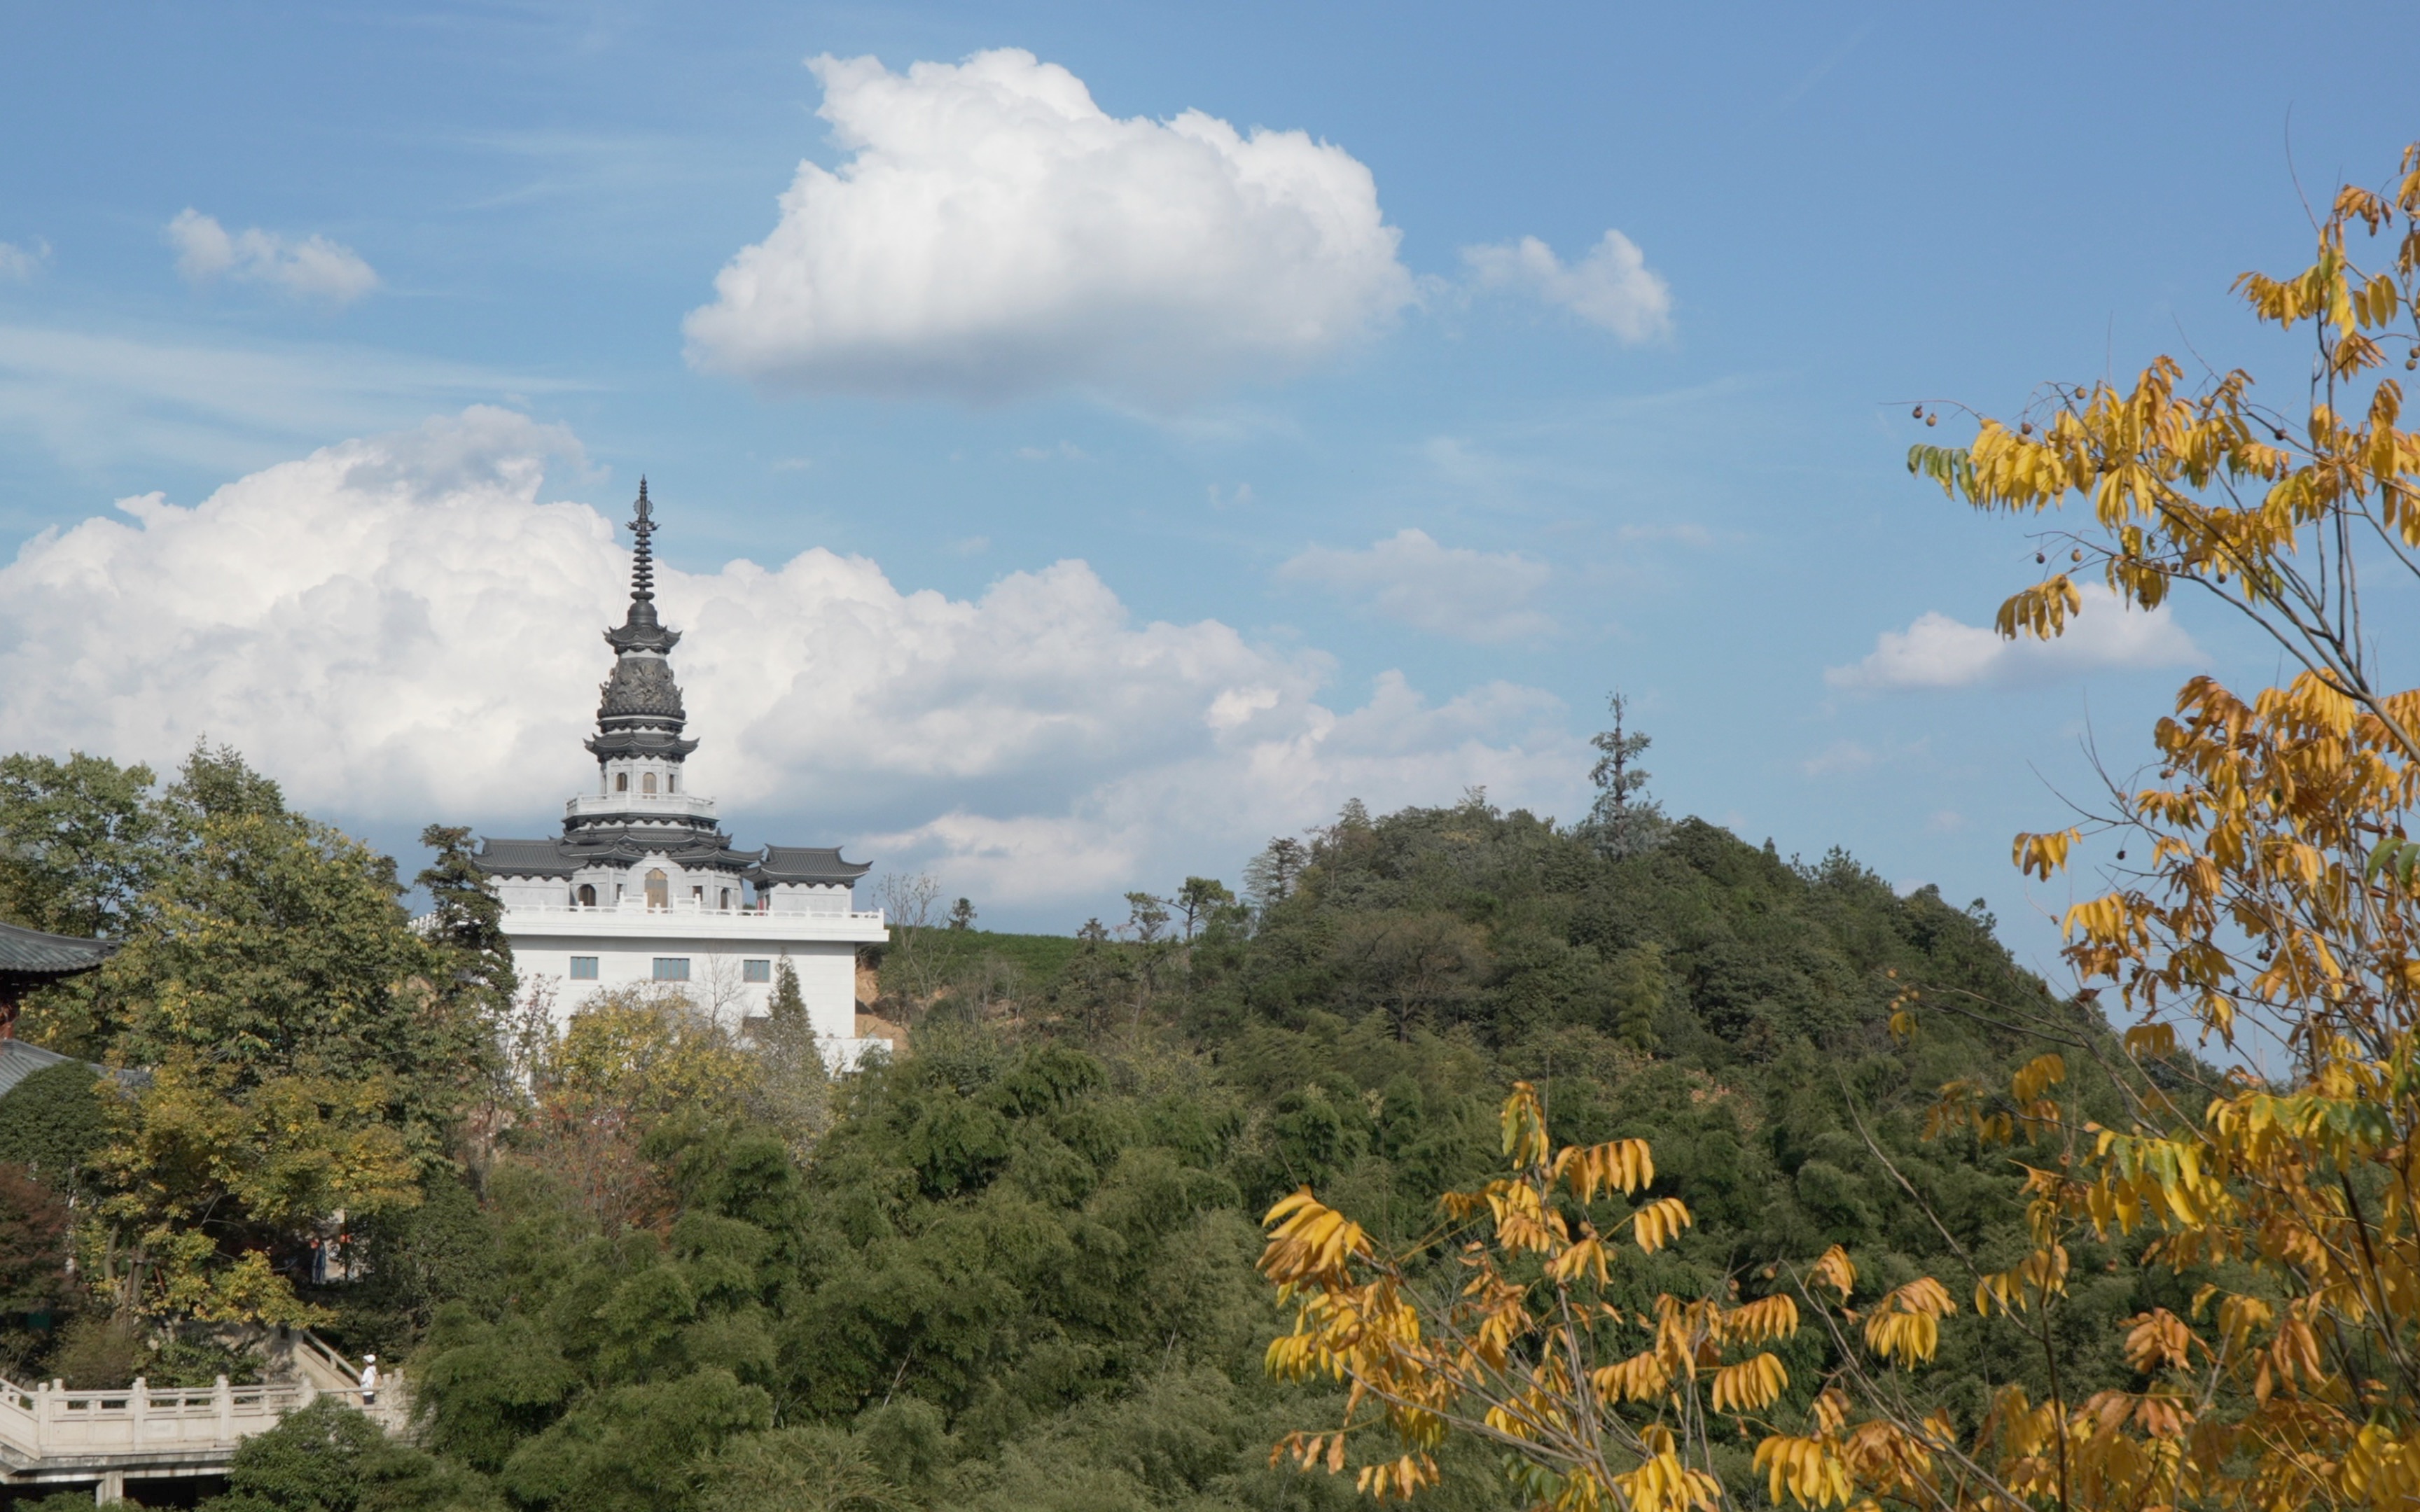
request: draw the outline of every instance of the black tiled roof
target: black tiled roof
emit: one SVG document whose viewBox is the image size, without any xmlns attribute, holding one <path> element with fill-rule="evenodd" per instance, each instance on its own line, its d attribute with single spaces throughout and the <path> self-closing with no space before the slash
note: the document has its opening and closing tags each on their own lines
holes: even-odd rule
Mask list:
<svg viewBox="0 0 2420 1512">
<path fill-rule="evenodd" d="M 30 1075 L 54 1066 L 70 1063 L 72 1058 L 11 1038 L 0 1041 L 0 1096 L 4 1096 Z"/>
<path fill-rule="evenodd" d="M 489 875 L 566 879 L 591 866 L 627 867 L 653 856 L 662 856 L 688 871 L 721 871 L 737 872 L 760 859 L 756 853 L 730 849 L 727 837 L 713 830 L 677 825 L 587 825 L 557 840 L 487 839 L 473 860 Z"/>
<path fill-rule="evenodd" d="M 569 878 L 578 868 L 579 862 L 564 855 L 558 839 L 505 839 L 485 838 L 473 860 L 484 871 L 493 875 Z"/>
<path fill-rule="evenodd" d="M 91 970 L 101 964 L 117 948 L 113 943 L 53 934 L 0 922 L 0 972 L 17 976 L 63 977 Z"/>
<path fill-rule="evenodd" d="M 851 884 L 870 871 L 870 864 L 847 863 L 841 856 L 839 848 L 801 847 L 767 845 L 761 861 L 746 873 L 752 882 L 776 884 Z"/>
</svg>

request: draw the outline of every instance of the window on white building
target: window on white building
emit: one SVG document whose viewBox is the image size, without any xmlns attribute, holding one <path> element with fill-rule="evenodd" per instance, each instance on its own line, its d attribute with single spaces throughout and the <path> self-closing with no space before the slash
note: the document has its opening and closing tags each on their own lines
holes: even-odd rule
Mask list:
<svg viewBox="0 0 2420 1512">
<path fill-rule="evenodd" d="M 628 775 L 626 771 L 614 774 L 614 790 L 618 792 L 627 793 L 628 789 Z"/>
<path fill-rule="evenodd" d="M 734 890 L 727 887 L 721 889 L 719 908 L 727 911 L 734 907 Z"/>
<path fill-rule="evenodd" d="M 752 960 L 743 961 L 743 980 L 753 983 L 769 982 L 771 979 L 771 960 Z"/>
<path fill-rule="evenodd" d="M 675 773 L 666 775 L 666 794 L 677 794 L 678 775 Z"/>
<path fill-rule="evenodd" d="M 654 795 L 658 790 L 658 781 L 657 775 L 651 771 L 643 775 L 642 781 L 643 793 L 646 795 Z"/>
<path fill-rule="evenodd" d="M 575 955 L 569 958 L 569 976 L 572 980 L 597 980 L 598 975 L 598 957 Z"/>
<path fill-rule="evenodd" d="M 597 893 L 594 886 L 582 884 L 577 890 L 577 902 L 581 907 L 594 907 L 597 903 Z"/>
<path fill-rule="evenodd" d="M 685 981 L 690 980 L 690 960 L 686 958 L 667 958 L 659 957 L 653 960 L 653 979 L 659 981 Z"/>
<path fill-rule="evenodd" d="M 669 905 L 669 879 L 661 869 L 651 869 L 644 881 L 646 905 L 652 909 L 667 909 Z"/>
</svg>

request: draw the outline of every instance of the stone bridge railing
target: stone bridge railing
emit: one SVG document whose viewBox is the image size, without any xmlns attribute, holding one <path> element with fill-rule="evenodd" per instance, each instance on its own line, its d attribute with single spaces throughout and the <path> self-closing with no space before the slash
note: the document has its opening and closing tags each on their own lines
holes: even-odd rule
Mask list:
<svg viewBox="0 0 2420 1512">
<path fill-rule="evenodd" d="M 0 1454 L 27 1460 L 54 1459 L 61 1457 L 118 1456 L 154 1451 L 230 1451 L 242 1439 L 268 1429 L 316 1394 L 308 1384 L 231 1386 L 223 1376 L 210 1389 L 150 1388 L 140 1379 L 130 1388 L 114 1391 L 67 1391 L 54 1381 L 29 1389 L 0 1380 Z"/>
<path fill-rule="evenodd" d="M 314 1357 L 298 1382 L 233 1386 L 223 1376 L 209 1388 L 150 1388 L 142 1379 L 120 1390 L 70 1391 L 55 1381 L 30 1389 L 0 1379 L 0 1485 L 27 1486 L 93 1483 L 103 1499 L 123 1494 L 130 1481 L 224 1473 L 241 1441 L 275 1427 L 286 1414 L 329 1396 L 361 1408 L 361 1392 L 353 1386 L 323 1387 L 310 1378 L 341 1371 L 344 1361 L 313 1339 L 306 1349 Z M 368 1414 L 392 1430 L 408 1419 L 409 1409 L 400 1391 L 381 1390 Z"/>
</svg>

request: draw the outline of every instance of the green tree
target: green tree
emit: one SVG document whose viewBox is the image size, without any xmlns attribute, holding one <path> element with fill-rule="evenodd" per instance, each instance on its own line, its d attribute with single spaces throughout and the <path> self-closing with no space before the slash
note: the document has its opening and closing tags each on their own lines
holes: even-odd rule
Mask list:
<svg viewBox="0 0 2420 1512">
<path fill-rule="evenodd" d="M 75 751 L 64 762 L 25 752 L 0 757 L 0 919 L 53 933 L 89 937 L 122 935 L 141 911 L 144 898 L 175 849 L 173 818 L 154 792 L 156 777 L 147 765 L 124 766 Z"/>
<path fill-rule="evenodd" d="M 532 1117 L 516 1134 L 516 1149 L 578 1193 L 587 1211 L 607 1230 L 657 1221 L 669 1199 L 644 1151 L 645 1142 L 666 1124 L 684 1130 L 732 1120 L 760 1095 L 765 1063 L 745 1052 L 723 1026 L 700 1011 L 677 987 L 648 985 L 598 992 L 574 1011 L 550 1060 L 540 1069 Z"/>
<path fill-rule="evenodd" d="M 1131 911 L 1126 928 L 1139 943 L 1147 945 L 1156 943 L 1171 917 L 1168 901 L 1145 891 L 1129 891 L 1125 896 Z"/>
<path fill-rule="evenodd" d="M 1591 743 L 1602 754 L 1590 774 L 1599 792 L 1586 822 L 1586 828 L 1605 854 L 1618 859 L 1653 849 L 1668 836 L 1671 827 L 1658 804 L 1644 794 L 1651 775 L 1637 764 L 1652 743 L 1648 735 L 1625 727 L 1629 700 L 1617 691 L 1607 696 L 1612 727 L 1591 737 Z"/>
<path fill-rule="evenodd" d="M 268 1246 L 341 1208 L 358 1218 L 417 1202 L 424 1176 L 443 1162 L 449 1126 L 484 1077 L 489 1044 L 481 1007 L 493 984 L 467 966 L 464 949 L 412 929 L 393 862 L 327 826 L 287 810 L 277 787 L 228 751 L 195 750 L 166 798 L 190 841 L 147 894 L 141 922 L 101 974 L 108 1058 L 151 1073 L 140 1088 L 111 1100 L 113 1138 L 94 1160 L 113 1189 L 100 1207 L 108 1229 L 84 1245 L 96 1280 L 115 1286 L 122 1305 L 204 1317 L 298 1319 L 307 1315 L 269 1264 Z"/>
<path fill-rule="evenodd" d="M 1311 860 L 1310 852 L 1300 841 L 1286 837 L 1276 837 L 1248 863 L 1244 871 L 1245 897 L 1256 910 L 1264 911 L 1291 896 L 1302 872 Z"/>
<path fill-rule="evenodd" d="M 73 1288 L 68 1269 L 70 1211 L 60 1196 L 16 1165 L 0 1165 L 0 1313 L 18 1314 L 64 1310 L 73 1302 Z"/>
<path fill-rule="evenodd" d="M 435 858 L 413 880 L 429 894 L 432 908 L 419 929 L 423 938 L 453 951 L 451 980 L 467 993 L 473 1008 L 492 1023 L 502 1023 L 511 1007 L 519 988 L 510 943 L 503 929 L 504 909 L 491 883 L 473 860 L 470 828 L 430 825 L 420 835 L 420 844 L 436 852 Z"/>
<path fill-rule="evenodd" d="M 108 1049 L 127 1065 L 148 1066 L 195 1055 L 225 1070 L 235 1096 L 281 1074 L 315 1073 L 350 1082 L 389 1080 L 396 1119 L 417 1149 L 432 1149 L 486 1053 L 476 1008 L 487 983 L 462 980 L 463 958 L 411 928 L 394 863 L 331 827 L 286 810 L 275 786 L 226 752 L 194 753 L 169 796 L 190 818 L 193 843 L 148 894 L 148 918 L 102 973 L 124 1010 Z"/>
<path fill-rule="evenodd" d="M 1656 1023 L 1666 1010 L 1671 984 L 1662 948 L 1651 941 L 1620 953 L 1611 964 L 1614 1020 L 1612 1027 L 1617 1037 L 1643 1051 L 1652 1051 L 1658 1044 Z"/>
<path fill-rule="evenodd" d="M 492 1230 L 470 1184 L 452 1171 L 441 1169 L 427 1176 L 417 1203 L 387 1209 L 352 1224 L 355 1242 L 371 1260 L 366 1274 L 329 1288 L 316 1299 L 331 1307 L 335 1316 L 321 1331 L 349 1356 L 375 1352 L 383 1360 L 400 1359 L 431 1325 L 440 1308 L 458 1302 L 488 1316 L 502 1306 L 503 1271 Z"/>
<path fill-rule="evenodd" d="M 1210 878 L 1188 876 L 1176 894 L 1173 903 L 1182 918 L 1183 939 L 1191 942 L 1199 930 L 1220 918 L 1235 903 L 1234 895 L 1223 883 Z"/>
<path fill-rule="evenodd" d="M 830 1121 L 833 1085 L 792 964 L 786 955 L 776 961 L 773 988 L 763 1021 L 755 1026 L 753 1047 L 760 1071 L 749 1091 L 749 1104 L 754 1116 L 780 1132 L 794 1154 L 802 1159 Z"/>
<path fill-rule="evenodd" d="M 964 932 L 971 928 L 977 913 L 969 898 L 959 897 L 952 905 L 947 919 L 949 930 Z"/>
<path fill-rule="evenodd" d="M 843 1429 L 822 1426 L 799 1426 L 732 1440 L 706 1469 L 699 1512 L 912 1512 L 918 1504 L 884 1476 L 858 1438 Z"/>
<path fill-rule="evenodd" d="M 20 1165 L 51 1189 L 72 1197 L 84 1196 L 89 1188 L 88 1160 L 108 1137 L 109 1127 L 94 1071 L 83 1062 L 69 1061 L 31 1073 L 0 1099 L 0 1160 Z"/>
<path fill-rule="evenodd" d="M 524 1504 L 587 1512 L 676 1512 L 695 1505 L 708 1459 L 732 1440 L 770 1427 L 771 1399 L 762 1388 L 743 1382 L 728 1368 L 710 1366 L 674 1380 L 625 1385 L 601 1393 L 513 1453 L 501 1475 L 513 1499 Z"/>
<path fill-rule="evenodd" d="M 328 1396 L 287 1415 L 276 1427 L 245 1441 L 234 1454 L 228 1473 L 228 1492 L 201 1504 L 209 1512 L 503 1512 L 503 1499 L 477 1474 L 392 1440 L 359 1412 Z"/>
</svg>

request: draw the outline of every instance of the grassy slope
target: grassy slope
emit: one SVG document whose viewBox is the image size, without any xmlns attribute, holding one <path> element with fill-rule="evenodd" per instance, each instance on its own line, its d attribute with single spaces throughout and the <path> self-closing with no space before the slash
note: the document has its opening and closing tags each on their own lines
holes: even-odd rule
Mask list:
<svg viewBox="0 0 2420 1512">
<path fill-rule="evenodd" d="M 987 955 L 1015 971 L 1022 986 L 1035 989 L 1058 977 L 1083 943 L 1071 936 L 1015 933 L 977 930 L 927 929 L 916 932 L 894 927 L 880 967 L 881 992 L 887 997 L 931 990 L 932 985 L 962 980 L 982 965 Z"/>
</svg>

